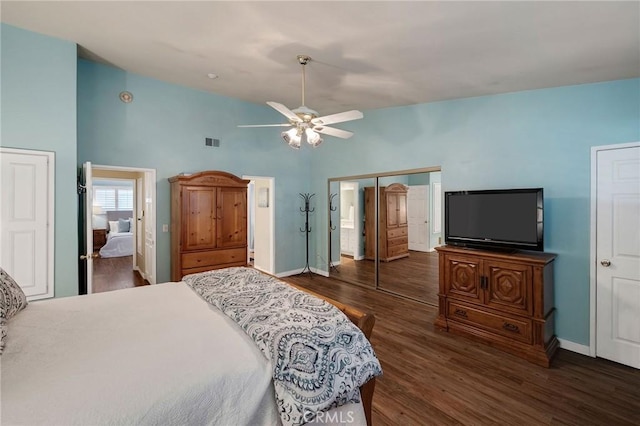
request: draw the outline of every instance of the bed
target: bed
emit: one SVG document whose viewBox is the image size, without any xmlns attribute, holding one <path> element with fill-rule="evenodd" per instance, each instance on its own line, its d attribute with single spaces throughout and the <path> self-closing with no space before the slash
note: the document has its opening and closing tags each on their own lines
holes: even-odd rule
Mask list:
<svg viewBox="0 0 640 426">
<path fill-rule="evenodd" d="M 99 253 L 101 258 L 107 258 L 129 256 L 133 255 L 134 241 L 132 232 L 109 232 L 107 235 L 107 240 L 104 246 L 100 248 Z"/>
<path fill-rule="evenodd" d="M 278 374 L 273 375 L 281 361 L 270 361 L 257 343 L 264 342 L 265 326 L 254 321 L 247 325 L 245 311 L 240 305 L 255 306 L 263 296 L 223 295 L 218 308 L 210 299 L 214 291 L 200 273 L 177 283 L 167 283 L 103 293 L 33 302 L 8 321 L 7 343 L 2 356 L 2 424 L 70 424 L 189 424 L 258 425 L 303 424 L 310 420 L 323 424 L 344 423 L 358 425 L 370 422 L 371 402 L 376 377 L 382 370 L 368 371 L 368 380 L 360 385 L 361 402 L 347 400 L 300 420 L 285 417 L 282 394 L 277 394 Z M 219 279 L 220 274 L 239 280 L 258 282 L 270 291 L 273 278 L 250 268 L 230 268 L 210 274 Z M 374 323 L 373 316 L 333 301 L 329 301 L 346 315 L 368 339 Z M 233 313 L 244 317 L 245 324 L 233 317 Z M 313 311 L 321 305 L 314 302 L 310 305 Z M 311 297 L 307 293 L 289 299 Z"/>
</svg>

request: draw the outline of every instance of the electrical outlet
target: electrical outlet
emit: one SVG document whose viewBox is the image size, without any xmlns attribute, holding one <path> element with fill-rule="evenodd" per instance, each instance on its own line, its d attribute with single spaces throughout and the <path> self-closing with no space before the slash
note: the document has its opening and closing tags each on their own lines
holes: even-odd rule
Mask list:
<svg viewBox="0 0 640 426">
<path fill-rule="evenodd" d="M 169 229 L 168 224 L 163 224 L 162 228 L 162 232 L 165 233 L 169 232 Z"/>
</svg>

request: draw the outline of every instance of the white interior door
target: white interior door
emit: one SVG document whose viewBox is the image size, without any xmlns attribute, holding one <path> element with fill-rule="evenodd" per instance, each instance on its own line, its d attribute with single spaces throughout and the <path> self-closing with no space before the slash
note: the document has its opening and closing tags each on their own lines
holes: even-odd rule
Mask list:
<svg viewBox="0 0 640 426">
<path fill-rule="evenodd" d="M 428 202 L 429 198 L 428 193 L 429 189 L 429 185 L 413 185 L 409 186 L 408 197 L 408 240 L 409 250 L 420 251 L 424 252 L 429 251 L 429 226 L 428 219 L 429 209 Z"/>
<path fill-rule="evenodd" d="M 144 268 L 144 274 L 147 281 L 151 284 L 156 284 L 155 267 L 155 228 L 156 224 L 154 207 L 155 193 L 155 172 L 146 171 L 144 178 L 144 225 L 145 229 L 144 236 L 144 257 L 145 261 Z"/>
<path fill-rule="evenodd" d="M 83 171 L 85 191 L 84 193 L 85 217 L 85 231 L 86 249 L 85 253 L 80 256 L 81 259 L 86 261 L 86 282 L 87 294 L 92 294 L 93 268 L 93 261 L 94 257 L 93 250 L 93 187 L 92 166 L 90 161 L 83 164 Z"/>
<path fill-rule="evenodd" d="M 624 148 L 598 151 L 596 162 L 597 185 L 596 192 L 596 319 L 596 355 L 640 369 L 640 147 Z"/>
<path fill-rule="evenodd" d="M 0 198 L 0 265 L 20 286 L 29 300 L 53 297 L 54 293 L 53 262 L 54 214 L 54 153 L 47 152 L 0 148 L 0 167 L 1 171 Z"/>
</svg>

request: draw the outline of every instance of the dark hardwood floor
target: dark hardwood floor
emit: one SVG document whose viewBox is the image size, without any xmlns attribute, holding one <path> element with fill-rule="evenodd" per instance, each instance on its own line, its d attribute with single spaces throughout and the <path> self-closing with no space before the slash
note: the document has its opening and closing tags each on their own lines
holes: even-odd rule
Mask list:
<svg viewBox="0 0 640 426">
<path fill-rule="evenodd" d="M 95 258 L 93 262 L 93 293 L 96 293 L 146 285 L 150 283 L 143 279 L 137 271 L 134 271 L 132 266 L 133 262 L 132 256 L 123 256 L 125 257 L 103 258 Z"/>
<path fill-rule="evenodd" d="M 410 251 L 409 257 L 398 259 L 388 262 L 380 262 L 379 288 L 396 293 L 436 306 L 438 302 L 438 252 L 428 252 Z M 362 260 L 356 261 L 351 257 L 341 256 L 340 265 L 335 269 L 331 269 L 330 276 L 343 281 L 371 287 L 375 287 L 375 262 L 370 260 Z"/>
<path fill-rule="evenodd" d="M 435 329 L 433 323 L 436 316 L 436 308 L 417 302 L 317 275 L 310 278 L 306 274 L 283 279 L 337 300 L 376 313 L 376 323 L 371 340 L 385 373 L 377 381 L 373 404 L 373 424 L 377 426 L 388 425 L 451 425 L 456 424 L 479 425 L 491 424 L 510 425 L 640 425 L 640 371 L 601 359 L 595 359 L 561 349 L 549 369 L 543 368 L 489 346 Z"/>
</svg>

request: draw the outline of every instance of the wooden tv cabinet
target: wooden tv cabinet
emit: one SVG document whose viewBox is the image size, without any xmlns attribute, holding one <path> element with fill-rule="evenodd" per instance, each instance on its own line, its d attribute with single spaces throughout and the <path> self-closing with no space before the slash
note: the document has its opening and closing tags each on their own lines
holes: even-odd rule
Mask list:
<svg viewBox="0 0 640 426">
<path fill-rule="evenodd" d="M 548 367 L 559 346 L 554 330 L 554 313 L 553 268 L 554 254 L 523 252 L 506 253 L 449 246 L 436 247 L 439 254 L 439 313 L 434 325 L 445 330 L 477 339 L 539 365 Z"/>
</svg>

